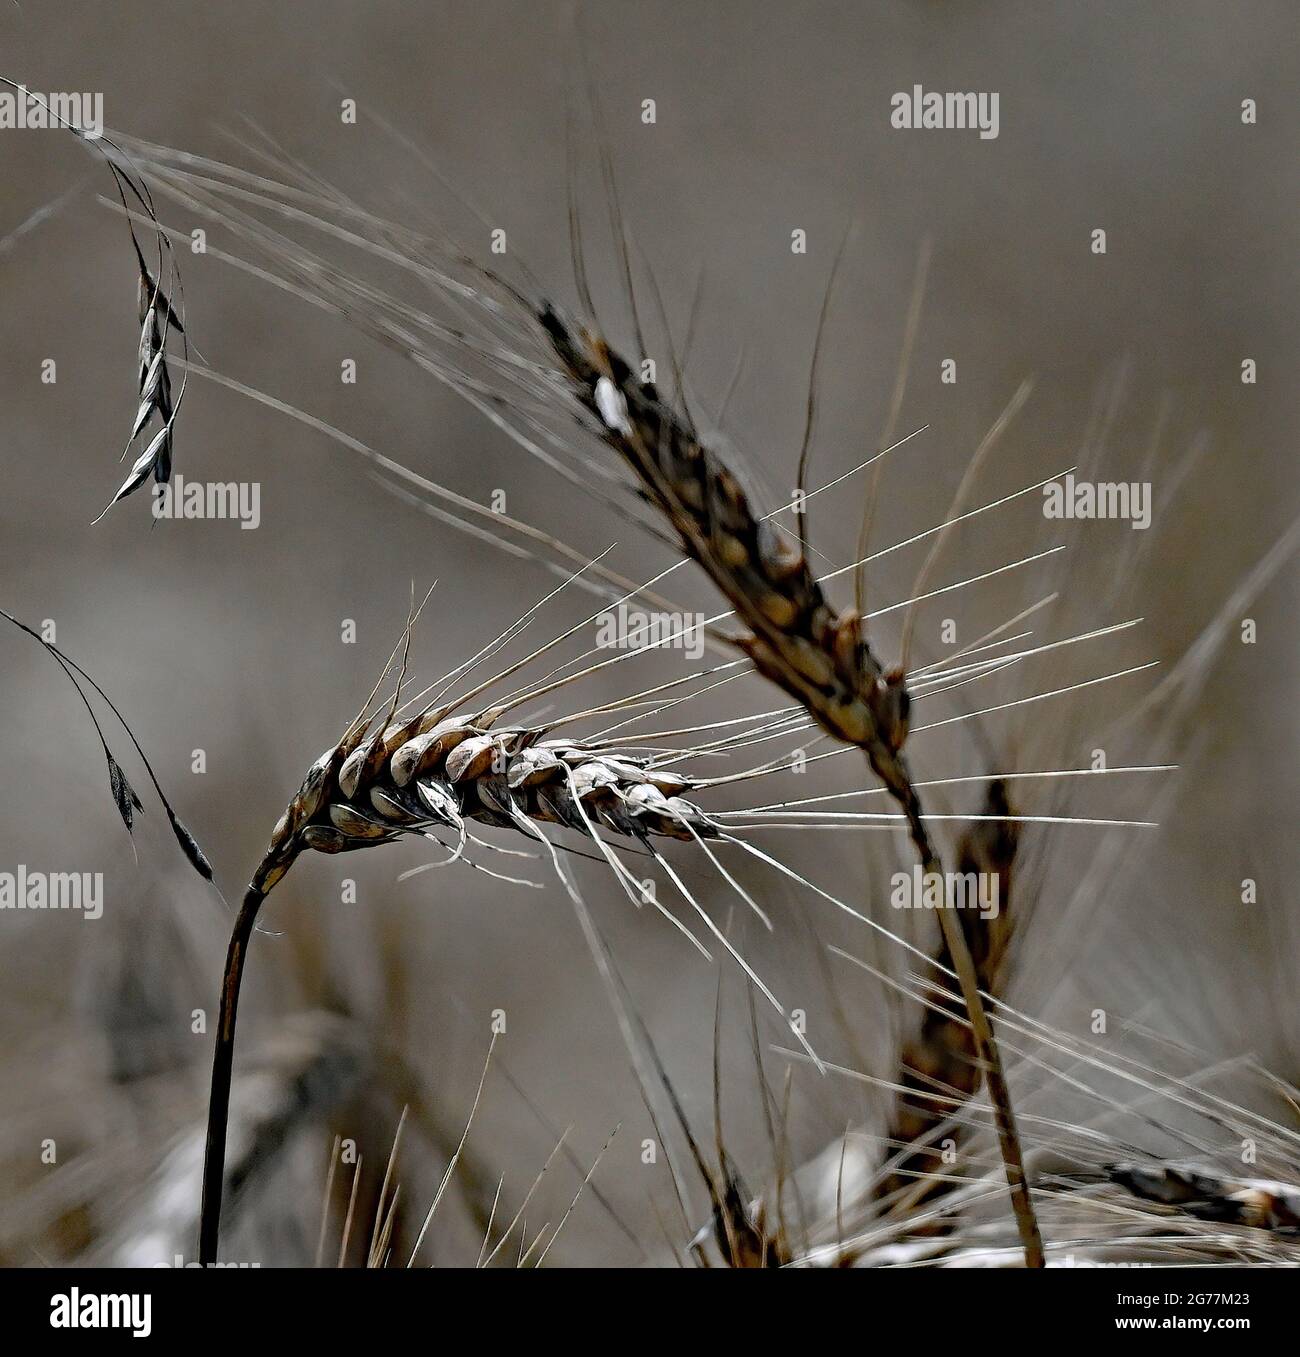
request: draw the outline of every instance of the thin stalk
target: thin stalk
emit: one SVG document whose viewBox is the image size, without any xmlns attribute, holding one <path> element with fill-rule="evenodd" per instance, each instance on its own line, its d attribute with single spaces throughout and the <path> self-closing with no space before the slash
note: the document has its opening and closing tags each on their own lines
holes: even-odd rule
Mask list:
<svg viewBox="0 0 1300 1357">
<path fill-rule="evenodd" d="M 248 947 L 260 908 L 271 888 L 250 885 L 243 898 L 231 934 L 223 976 L 214 1053 L 206 1135 L 200 1218 L 199 1263 L 204 1267 L 216 1264 L 224 1181 L 237 1007 Z M 263 874 L 260 870 L 253 879 L 259 880 Z"/>
<path fill-rule="evenodd" d="M 977 971 L 963 930 L 953 911 L 946 907 L 938 910 L 940 926 L 960 987 L 984 1072 L 1013 1210 L 1027 1268 L 1045 1268 L 1045 1257 L 1041 1235 L 1026 1176 L 1021 1144 L 998 1045 L 981 996 Z M 922 862 L 924 874 L 942 876 L 942 865 L 922 819 L 920 801 L 910 787 L 911 795 L 903 798 L 903 807 L 908 817 L 910 835 Z"/>
</svg>

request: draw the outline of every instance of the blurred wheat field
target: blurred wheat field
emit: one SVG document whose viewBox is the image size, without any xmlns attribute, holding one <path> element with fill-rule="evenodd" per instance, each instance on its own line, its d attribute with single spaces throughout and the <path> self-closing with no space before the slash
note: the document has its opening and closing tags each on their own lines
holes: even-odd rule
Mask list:
<svg viewBox="0 0 1300 1357">
<path fill-rule="evenodd" d="M 852 221 L 821 345 L 809 485 L 829 483 L 871 455 L 889 408 L 921 241 L 934 251 L 897 437 L 927 427 L 885 463 L 872 544 L 900 541 L 942 520 L 974 448 L 1027 374 L 1036 390 L 980 475 L 978 504 L 1076 464 L 1155 484 L 1152 528 L 1095 522 L 1054 537 L 1035 501 L 958 527 L 938 584 L 983 573 L 1067 539 L 1069 554 L 930 604 L 917 616 L 917 664 L 930 663 L 1059 588 L 1056 638 L 1142 616 L 1142 626 L 948 698 L 979 708 L 1159 659 L 1152 673 L 960 725 L 909 745 L 918 779 L 1087 766 L 1103 728 L 1109 765 L 1178 764 L 1176 775 L 1044 788 L 1033 810 L 1160 823 L 1148 832 L 1028 824 L 1019 849 L 1028 914 L 1014 941 L 1008 1001 L 1059 1030 L 1195 1083 L 1273 1122 L 1270 1172 L 1243 1168 L 1231 1118 L 1213 1132 L 1178 1098 L 1143 1102 L 1143 1152 L 1276 1177 L 1297 1129 L 1285 1088 L 1296 1081 L 1294 861 L 1294 564 L 1236 609 L 1222 610 L 1294 519 L 1293 336 L 1284 320 L 1294 167 L 1280 107 L 1296 76 L 1283 6 L 1249 5 L 1240 24 L 1215 5 L 1017 9 L 612 4 L 580 18 L 636 260 L 652 269 L 697 417 L 737 459 L 767 509 L 794 492 L 815 336 L 833 255 Z M 0 270 L 6 286 L 4 607 L 39 622 L 116 697 L 233 900 L 306 766 L 352 719 L 406 623 L 411 591 L 435 587 L 411 642 L 419 672 L 435 678 L 475 654 L 558 581 L 390 495 L 336 440 L 209 381 L 191 383 L 175 441 L 183 476 L 260 485 L 261 523 L 156 522 L 135 498 L 88 528 L 113 492 L 135 343 L 129 246 L 103 171 L 69 137 L 4 131 Z M 679 1210 L 660 1140 L 687 1160 L 679 1126 L 652 1124 L 596 966 L 558 882 L 527 891 L 471 870 L 418 874 L 429 847 L 402 842 L 379 854 L 305 859 L 278 890 L 251 953 L 230 1140 L 237 1178 L 221 1254 L 270 1266 L 336 1262 L 354 1180 L 358 1185 L 345 1263 L 362 1264 L 385 1229 L 385 1169 L 401 1122 L 385 1248 L 408 1257 L 483 1084 L 470 1133 L 418 1258 L 470 1266 L 528 1200 L 495 1265 L 539 1257 L 538 1232 L 564 1222 L 544 1265 L 671 1264 L 710 1214 L 702 1183 Z M 496 229 L 562 305 L 575 305 L 565 188 L 572 181 L 588 229 L 587 260 L 612 341 L 632 344 L 592 128 L 568 165 L 565 110 L 586 98 L 569 22 L 549 6 L 320 6 L 311 26 L 274 7 L 229 18 L 183 6 L 163 29 L 143 5 L 102 13 L 57 4 L 4 15 L 4 72 L 37 88 L 102 89 L 113 130 L 266 174 L 305 166 L 368 211 L 419 232 L 447 229 L 483 263 Z M 229 919 L 184 866 L 149 800 L 132 847 L 105 802 L 100 756 L 43 655 L 5 636 L 8 780 L 0 865 L 105 873 L 104 917 L 4 915 L 1 1256 L 6 1264 L 161 1262 L 192 1256 L 213 1006 Z M 803 1164 L 800 1211 L 824 1218 L 871 1173 L 889 1129 L 890 1083 L 921 1008 L 896 992 L 916 963 L 789 879 L 736 863 L 774 925 L 731 919 L 746 954 L 839 1074 L 817 1073 L 768 1014 L 755 1017 L 768 1086 L 759 1085 L 744 977 L 701 958 L 654 911 L 633 909 L 603 863 L 573 868 L 696 1137 L 714 1156 L 715 1018 L 725 1147 L 753 1197 Z M 440 385 L 336 315 L 182 247 L 187 327 L 204 361 L 472 499 L 518 516 L 639 581 L 676 557 L 543 466 Z M 900 835 L 770 830 L 785 863 L 931 951 L 934 925 L 889 910 L 889 874 L 911 862 Z M 1089 1123 L 1104 1105 L 1021 1057 L 1012 1072 L 1045 1172 L 1066 1175 L 1074 1146 L 1048 1124 Z M 889 97 L 914 85 L 1001 92 L 1000 135 L 892 130 Z M 866 486 L 861 475 L 812 500 L 807 521 L 819 568 L 852 562 Z M 748 806 L 856 789 L 863 771 L 845 758 L 765 779 Z M 779 706 L 778 691 L 751 678 L 692 700 L 682 725 L 708 725 Z M 670 857 L 721 925 L 737 897 L 686 851 Z M 871 598 L 905 600 L 920 562 L 915 548 L 872 567 Z M 530 645 L 575 625 L 595 604 L 567 590 L 540 615 Z M 935 787 L 928 810 L 966 818 L 980 811 L 982 787 Z M 699 573 L 683 567 L 670 592 L 708 616 L 723 606 Z M 414 306 L 432 302 L 381 260 L 365 276 Z M 618 667 L 582 689 L 582 706 L 629 695 Z M 898 655 L 902 613 L 872 623 L 880 654 Z M 1227 616 L 1219 646 L 1178 664 L 1214 617 Z M 188 233 L 201 216 L 160 200 L 163 222 Z M 637 673 L 646 686 L 682 672 L 672 655 Z M 1097 1072 L 1103 1095 L 1127 1106 L 1134 1090 Z M 134 65 L 144 36 L 155 55 L 143 92 Z M 996 1165 L 991 1135 L 978 1130 L 972 1162 Z M 232 233 L 209 226 L 212 251 L 240 252 Z"/>
</svg>

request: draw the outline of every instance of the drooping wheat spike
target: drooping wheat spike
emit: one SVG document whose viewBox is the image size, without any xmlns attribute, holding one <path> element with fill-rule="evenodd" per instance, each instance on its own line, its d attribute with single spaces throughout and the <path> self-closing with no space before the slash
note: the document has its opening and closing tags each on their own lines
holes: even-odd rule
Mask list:
<svg viewBox="0 0 1300 1357">
<path fill-rule="evenodd" d="M 57 646 L 7 610 L 0 608 L 0 617 L 40 644 L 62 671 L 77 693 L 91 721 L 106 759 L 110 793 L 128 834 L 134 834 L 135 816 L 144 812 L 144 807 L 121 765 L 112 752 L 86 689 L 103 703 L 126 734 L 141 761 L 162 805 L 176 839 L 187 859 L 203 879 L 210 881 L 213 875 L 212 865 L 196 839 L 174 810 L 134 731 L 111 698 L 91 675 Z"/>
<path fill-rule="evenodd" d="M 888 1142 L 904 1147 L 876 1189 L 876 1198 L 887 1202 L 901 1196 L 912 1210 L 941 1188 L 941 1181 L 933 1176 L 936 1153 L 934 1138 L 953 1117 L 955 1107 L 976 1097 L 983 1081 L 975 1041 L 965 1016 L 941 1001 L 926 1007 L 918 1033 L 902 1048 L 899 1079 L 902 1089 L 887 1135 Z M 989 783 L 982 813 L 993 818 L 974 822 L 959 841 L 955 861 L 960 875 L 975 874 L 997 881 L 997 913 L 987 918 L 974 908 L 956 911 L 983 990 L 999 998 L 1005 989 L 1005 963 L 1012 925 L 1010 912 L 1015 858 L 1020 832 L 1002 779 Z M 945 944 L 937 960 L 946 970 L 953 966 Z"/>
<path fill-rule="evenodd" d="M 489 720 L 447 716 L 440 710 L 377 729 L 354 730 L 335 748 L 324 753 L 312 766 L 277 827 L 253 884 L 265 894 L 282 876 L 304 848 L 331 854 L 377 846 L 406 834 L 431 835 L 450 830 L 463 848 L 468 820 L 538 835 L 541 825 L 564 826 L 592 838 L 597 828 L 635 839 L 651 835 L 685 840 L 716 837 L 718 831 L 703 811 L 680 795 L 693 785 L 690 778 L 652 764 L 645 756 L 584 747 L 580 740 L 547 739 L 545 729 L 493 729 Z"/>
<path fill-rule="evenodd" d="M 139 319 L 141 331 L 138 349 L 138 376 L 139 404 L 123 457 L 155 416 L 161 426 L 140 452 L 128 476 L 108 507 L 135 491 L 152 476 L 157 484 L 167 484 L 171 476 L 173 432 L 179 395 L 174 401 L 166 344 L 168 331 L 174 329 L 184 337 L 184 326 L 164 293 L 160 283 L 152 277 L 136 242 L 136 252 L 140 270 L 139 289 Z"/>
<path fill-rule="evenodd" d="M 467 716 L 453 714 L 467 699 L 425 707 L 405 719 L 398 718 L 401 677 L 391 703 L 382 713 L 366 715 L 379 685 L 341 740 L 315 760 L 277 825 L 263 859 L 253 873 L 231 935 L 223 981 L 214 1056 L 200 1234 L 200 1261 L 216 1261 L 228 1105 L 239 994 L 247 948 L 263 901 L 304 849 L 335 854 L 377 846 L 407 835 L 456 840 L 449 863 L 464 855 L 470 821 L 514 830 L 543 845 L 572 894 L 547 828 L 575 830 L 600 853 L 635 900 L 649 900 L 699 947 L 698 941 L 637 882 L 603 839 L 607 832 L 648 849 L 731 955 L 746 966 L 651 842 L 659 837 L 699 844 L 730 883 L 735 884 L 704 845 L 723 836 L 709 816 L 683 796 L 697 781 L 664 765 L 664 757 L 621 748 L 608 739 L 553 738 L 557 721 L 546 727 L 500 726 L 508 701 Z M 512 666 L 472 691 L 479 692 L 515 670 Z M 572 682 L 581 674 L 555 681 L 551 688 Z"/>
<path fill-rule="evenodd" d="M 374 730 L 358 721 L 341 742 L 314 762 L 277 826 L 265 855 L 252 877 L 232 935 L 222 992 L 213 1080 L 215 1122 L 210 1127 L 200 1242 L 201 1261 L 215 1262 L 224 1156 L 224 1106 L 228 1097 L 239 986 L 246 951 L 260 905 L 301 852 L 308 849 L 332 854 L 377 846 L 409 833 L 436 838 L 441 830 L 458 836 L 456 855 L 464 850 L 467 820 L 520 830 L 547 843 L 543 825 L 565 826 L 595 840 L 597 827 L 636 840 L 659 836 L 696 841 L 718 834 L 706 815 L 680 795 L 692 782 L 641 757 L 584 748 L 581 742 L 543 739 L 544 732 L 517 729 L 494 731 L 484 723 L 449 717 L 439 710 Z"/>
<path fill-rule="evenodd" d="M 866 749 L 877 773 L 904 805 L 913 793 L 900 753 L 907 734 L 909 700 L 901 672 L 885 673 L 873 655 L 855 611 L 836 613 L 826 600 L 803 552 L 769 521 L 754 512 L 744 488 L 714 453 L 700 442 L 678 414 L 661 401 L 653 385 L 634 380 L 630 367 L 601 340 L 562 319 L 549 305 L 538 315 L 584 406 L 597 418 L 604 439 L 635 470 L 650 499 L 673 526 L 685 551 L 707 571 L 752 634 L 739 641 L 761 672 L 799 700 L 833 736 Z"/>
<path fill-rule="evenodd" d="M 126 478 L 101 516 L 152 478 L 156 484 L 167 484 L 171 477 L 174 429 L 187 378 L 184 374 L 174 395 L 167 343 L 172 331 L 180 336 L 183 354 L 182 369 L 187 374 L 189 340 L 181 314 L 184 309 L 183 288 L 173 246 L 157 221 L 147 188 L 131 168 L 129 158 L 110 142 L 119 159 L 108 159 L 122 207 L 128 208 L 127 192 L 137 201 L 154 228 L 158 244 L 156 265 L 152 274 L 134 229 L 133 216 L 128 211 L 128 227 L 139 273 L 138 288 L 138 316 L 141 329 L 137 353 L 138 407 L 121 459 L 125 459 L 142 433 L 155 418 L 160 426 L 140 450 Z"/>
<path fill-rule="evenodd" d="M 548 304 L 537 315 L 583 406 L 595 417 L 603 439 L 636 472 L 645 493 L 674 529 L 685 552 L 707 571 L 751 633 L 737 642 L 761 673 L 791 694 L 830 735 L 864 750 L 871 767 L 902 809 L 924 873 L 942 875 L 942 865 L 924 820 L 922 806 L 904 756 L 911 702 L 902 668 L 886 672 L 873 654 L 857 610 L 836 611 L 827 601 L 802 549 L 752 509 L 744 488 L 718 455 L 700 442 L 688 420 L 665 404 L 652 384 L 639 381 L 602 338 L 564 319 Z M 959 925 L 944 908 L 939 913 L 946 946 L 959 979 L 978 1054 L 986 1069 L 1011 1191 L 1029 1266 L 1042 1266 L 1043 1254 L 1024 1172 L 1011 1103 L 993 1031 L 979 994 L 979 976 Z"/>
<path fill-rule="evenodd" d="M 115 504 L 152 479 L 162 485 L 170 481 L 175 418 L 184 393 L 185 377 L 174 394 L 166 344 L 171 331 L 180 336 L 185 358 L 189 357 L 189 342 L 183 321 L 183 289 L 173 246 L 157 218 L 150 193 L 140 170 L 119 141 L 107 136 L 91 137 L 52 108 L 47 100 L 6 77 L 0 76 L 0 83 L 44 104 L 52 125 L 67 130 L 104 161 L 112 176 L 117 197 L 127 217 L 129 235 L 138 271 L 138 319 L 140 326 L 137 369 L 138 406 L 120 461 L 124 460 L 154 418 L 160 426 L 141 448 L 124 482 L 96 522 Z M 145 222 L 157 240 L 156 263 L 151 271 L 135 229 L 136 220 Z"/>
</svg>

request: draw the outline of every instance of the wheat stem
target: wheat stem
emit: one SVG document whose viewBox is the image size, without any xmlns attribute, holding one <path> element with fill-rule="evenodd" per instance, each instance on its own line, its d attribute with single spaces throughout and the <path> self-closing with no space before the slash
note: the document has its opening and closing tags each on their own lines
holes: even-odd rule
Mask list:
<svg viewBox="0 0 1300 1357">
<path fill-rule="evenodd" d="M 260 908 L 269 890 L 250 884 L 242 900 L 230 938 L 223 976 L 214 1052 L 206 1134 L 200 1218 L 199 1263 L 204 1267 L 216 1264 L 223 1190 L 237 1009 L 248 947 Z"/>
<path fill-rule="evenodd" d="M 1025 1173 L 1022 1148 L 998 1045 L 981 994 L 978 974 L 961 924 L 952 909 L 937 910 L 943 935 L 959 984 L 984 1072 L 1014 1214 L 1027 1268 L 1045 1268 L 1045 1258 L 1041 1236 Z M 908 818 L 909 833 L 921 861 L 924 874 L 942 877 L 943 867 L 923 821 L 920 800 L 909 781 L 894 792 Z M 871 763 L 878 776 L 882 771 Z"/>
</svg>

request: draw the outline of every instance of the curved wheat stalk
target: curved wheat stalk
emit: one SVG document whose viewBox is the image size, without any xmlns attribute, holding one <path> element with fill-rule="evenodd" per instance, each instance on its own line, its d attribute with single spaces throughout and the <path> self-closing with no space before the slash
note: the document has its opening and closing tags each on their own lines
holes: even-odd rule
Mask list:
<svg viewBox="0 0 1300 1357">
<path fill-rule="evenodd" d="M 707 950 L 635 876 L 606 842 L 607 834 L 647 852 L 663 869 L 709 931 L 784 1017 L 782 1006 L 732 946 L 653 842 L 671 838 L 701 847 L 721 876 L 763 915 L 706 845 L 727 836 L 686 794 L 703 781 L 675 770 L 671 754 L 660 746 L 554 734 L 564 724 L 650 702 L 683 679 L 543 724 L 505 725 L 501 718 L 520 702 L 587 677 L 591 668 L 519 692 L 478 711 L 460 712 L 470 700 L 557 645 L 554 640 L 449 703 L 437 695 L 518 634 L 535 609 L 434 686 L 435 698 L 405 717 L 398 710 L 407 668 L 404 657 L 393 700 L 381 711 L 369 712 L 379 684 L 341 740 L 315 760 L 273 831 L 270 844 L 251 877 L 233 928 L 223 975 L 213 1066 L 200 1238 L 200 1260 L 216 1261 L 226 1122 L 239 995 L 247 951 L 262 904 L 304 850 L 333 854 L 375 847 L 408 835 L 427 838 L 452 847 L 444 866 L 465 859 L 471 823 L 516 831 L 545 848 L 571 895 L 575 892 L 550 836 L 552 829 L 574 831 L 595 848 L 636 904 L 650 903 L 706 956 Z M 652 647 L 623 652 L 608 664 L 633 657 Z M 815 1058 L 801 1031 L 793 1030 L 806 1051 Z"/>
<path fill-rule="evenodd" d="M 719 833 L 704 812 L 682 796 L 692 782 L 637 755 L 585 747 L 580 741 L 547 738 L 545 729 L 494 729 L 490 717 L 458 718 L 436 709 L 399 723 L 359 721 L 313 764 L 276 827 L 265 855 L 252 875 L 232 932 L 222 986 L 213 1077 L 200 1241 L 200 1262 L 215 1262 L 218 1238 L 225 1130 L 240 985 L 248 946 L 262 903 L 305 849 L 332 854 L 374 847 L 413 834 L 438 840 L 446 832 L 458 839 L 453 858 L 464 852 L 468 821 L 514 829 L 545 843 L 547 826 L 564 827 L 599 843 L 598 831 L 607 831 L 638 843 L 655 836 L 697 842 Z"/>
</svg>

